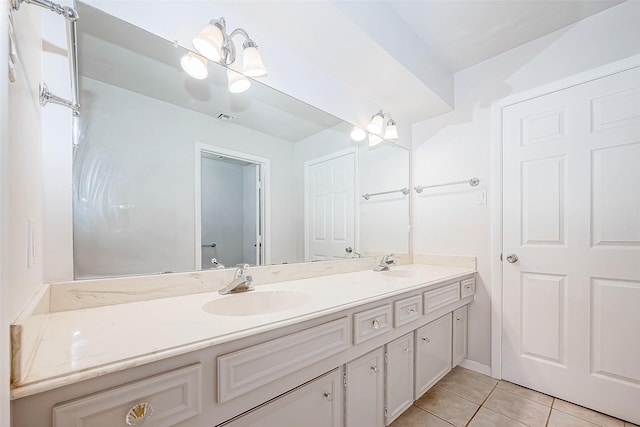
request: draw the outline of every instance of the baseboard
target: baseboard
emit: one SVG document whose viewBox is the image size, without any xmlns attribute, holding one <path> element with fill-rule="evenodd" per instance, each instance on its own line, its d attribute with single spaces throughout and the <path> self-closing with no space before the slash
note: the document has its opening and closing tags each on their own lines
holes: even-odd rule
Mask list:
<svg viewBox="0 0 640 427">
<path fill-rule="evenodd" d="M 468 359 L 464 359 L 459 365 L 460 366 L 488 376 L 491 376 L 491 367 Z"/>
</svg>

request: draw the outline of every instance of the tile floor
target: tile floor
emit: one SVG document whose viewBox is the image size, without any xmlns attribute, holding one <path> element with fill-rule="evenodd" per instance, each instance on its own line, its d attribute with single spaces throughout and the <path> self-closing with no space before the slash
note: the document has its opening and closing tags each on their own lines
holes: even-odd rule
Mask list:
<svg viewBox="0 0 640 427">
<path fill-rule="evenodd" d="M 467 369 L 456 367 L 418 400 L 389 427 L 465 427 L 546 427 L 639 427 L 637 426 L 538 392 L 504 381 L 500 381 Z"/>
</svg>

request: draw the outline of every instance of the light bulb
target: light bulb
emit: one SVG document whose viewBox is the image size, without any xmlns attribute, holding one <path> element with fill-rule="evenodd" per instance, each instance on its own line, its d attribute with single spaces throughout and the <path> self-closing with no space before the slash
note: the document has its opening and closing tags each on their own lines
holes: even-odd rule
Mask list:
<svg viewBox="0 0 640 427">
<path fill-rule="evenodd" d="M 208 75 L 207 63 L 207 59 L 199 55 L 192 52 L 189 52 L 181 58 L 180 63 L 182 68 L 186 72 L 191 76 L 197 79 L 205 79 Z"/>
<path fill-rule="evenodd" d="M 350 136 L 352 140 L 358 142 L 363 141 L 366 137 L 367 136 L 366 132 L 362 129 L 356 126 L 355 126 L 352 131 L 351 130 Z"/>
<path fill-rule="evenodd" d="M 210 60 L 217 62 L 219 62 L 222 56 L 222 46 L 224 37 L 221 30 L 215 25 L 207 24 L 196 37 L 192 40 L 193 47 L 201 54 Z"/>
<path fill-rule="evenodd" d="M 382 130 L 384 119 L 382 112 L 380 112 L 375 115 L 372 118 L 370 122 L 367 127 L 368 131 L 374 134 L 379 134 L 383 131 Z"/>
<path fill-rule="evenodd" d="M 397 126 L 393 120 L 389 120 L 385 129 L 384 136 L 383 134 L 384 139 L 390 140 L 394 140 L 399 138 L 397 130 Z"/>
<path fill-rule="evenodd" d="M 249 79 L 242 74 L 230 68 L 227 70 L 228 82 L 228 88 L 231 93 L 240 93 L 244 92 L 249 89 L 251 83 Z"/>
<path fill-rule="evenodd" d="M 243 62 L 242 71 L 244 75 L 252 77 L 262 77 L 267 75 L 267 71 L 264 65 L 260 54 L 254 42 L 248 39 L 243 45 Z"/>
</svg>

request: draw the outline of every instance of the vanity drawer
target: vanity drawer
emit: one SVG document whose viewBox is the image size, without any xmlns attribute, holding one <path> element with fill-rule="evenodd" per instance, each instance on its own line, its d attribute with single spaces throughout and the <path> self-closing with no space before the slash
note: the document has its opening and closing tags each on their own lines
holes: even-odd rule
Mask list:
<svg viewBox="0 0 640 427">
<path fill-rule="evenodd" d="M 470 278 L 461 281 L 461 298 L 465 298 L 466 297 L 474 294 L 475 292 L 475 278 Z"/>
<path fill-rule="evenodd" d="M 269 384 L 292 373 L 349 348 L 350 342 L 349 319 L 346 317 L 279 338 L 222 356 L 217 358 L 218 372 L 218 401 L 221 403 Z"/>
<path fill-rule="evenodd" d="M 449 285 L 425 292 L 424 293 L 424 313 L 426 314 L 448 305 L 457 301 L 460 299 L 460 281 Z"/>
<path fill-rule="evenodd" d="M 201 402 L 201 364 L 197 364 L 165 373 L 67 403 L 55 406 L 53 410 L 54 426 L 85 427 L 109 427 L 133 425 L 135 417 L 134 413 L 138 412 L 138 423 L 155 427 L 169 427 L 200 414 Z M 127 425 L 127 416 L 133 417 Z"/>
<path fill-rule="evenodd" d="M 383 305 L 369 310 L 354 314 L 354 344 L 358 344 L 383 334 L 391 330 L 391 304 Z"/>
<path fill-rule="evenodd" d="M 422 314 L 422 299 L 421 295 L 417 295 L 400 300 L 394 302 L 394 326 L 397 327 L 411 322 L 420 318 Z"/>
</svg>

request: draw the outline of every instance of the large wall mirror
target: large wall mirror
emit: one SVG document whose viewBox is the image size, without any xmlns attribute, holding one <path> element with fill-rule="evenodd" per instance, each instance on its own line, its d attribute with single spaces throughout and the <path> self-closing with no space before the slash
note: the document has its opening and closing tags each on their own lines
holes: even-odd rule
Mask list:
<svg viewBox="0 0 640 427">
<path fill-rule="evenodd" d="M 241 262 L 256 265 L 348 258 L 371 253 L 408 253 L 409 196 L 398 190 L 409 187 L 409 150 L 388 141 L 371 148 L 354 143 L 348 135 L 353 125 L 254 80 L 246 93 L 232 94 L 227 89 L 227 69 L 210 62 L 208 79 L 196 81 L 179 67 L 186 49 L 78 1 L 78 46 L 82 115 L 73 161 L 73 251 L 75 279 L 79 279 L 231 267 Z M 366 199 L 363 194 L 395 191 Z"/>
</svg>

